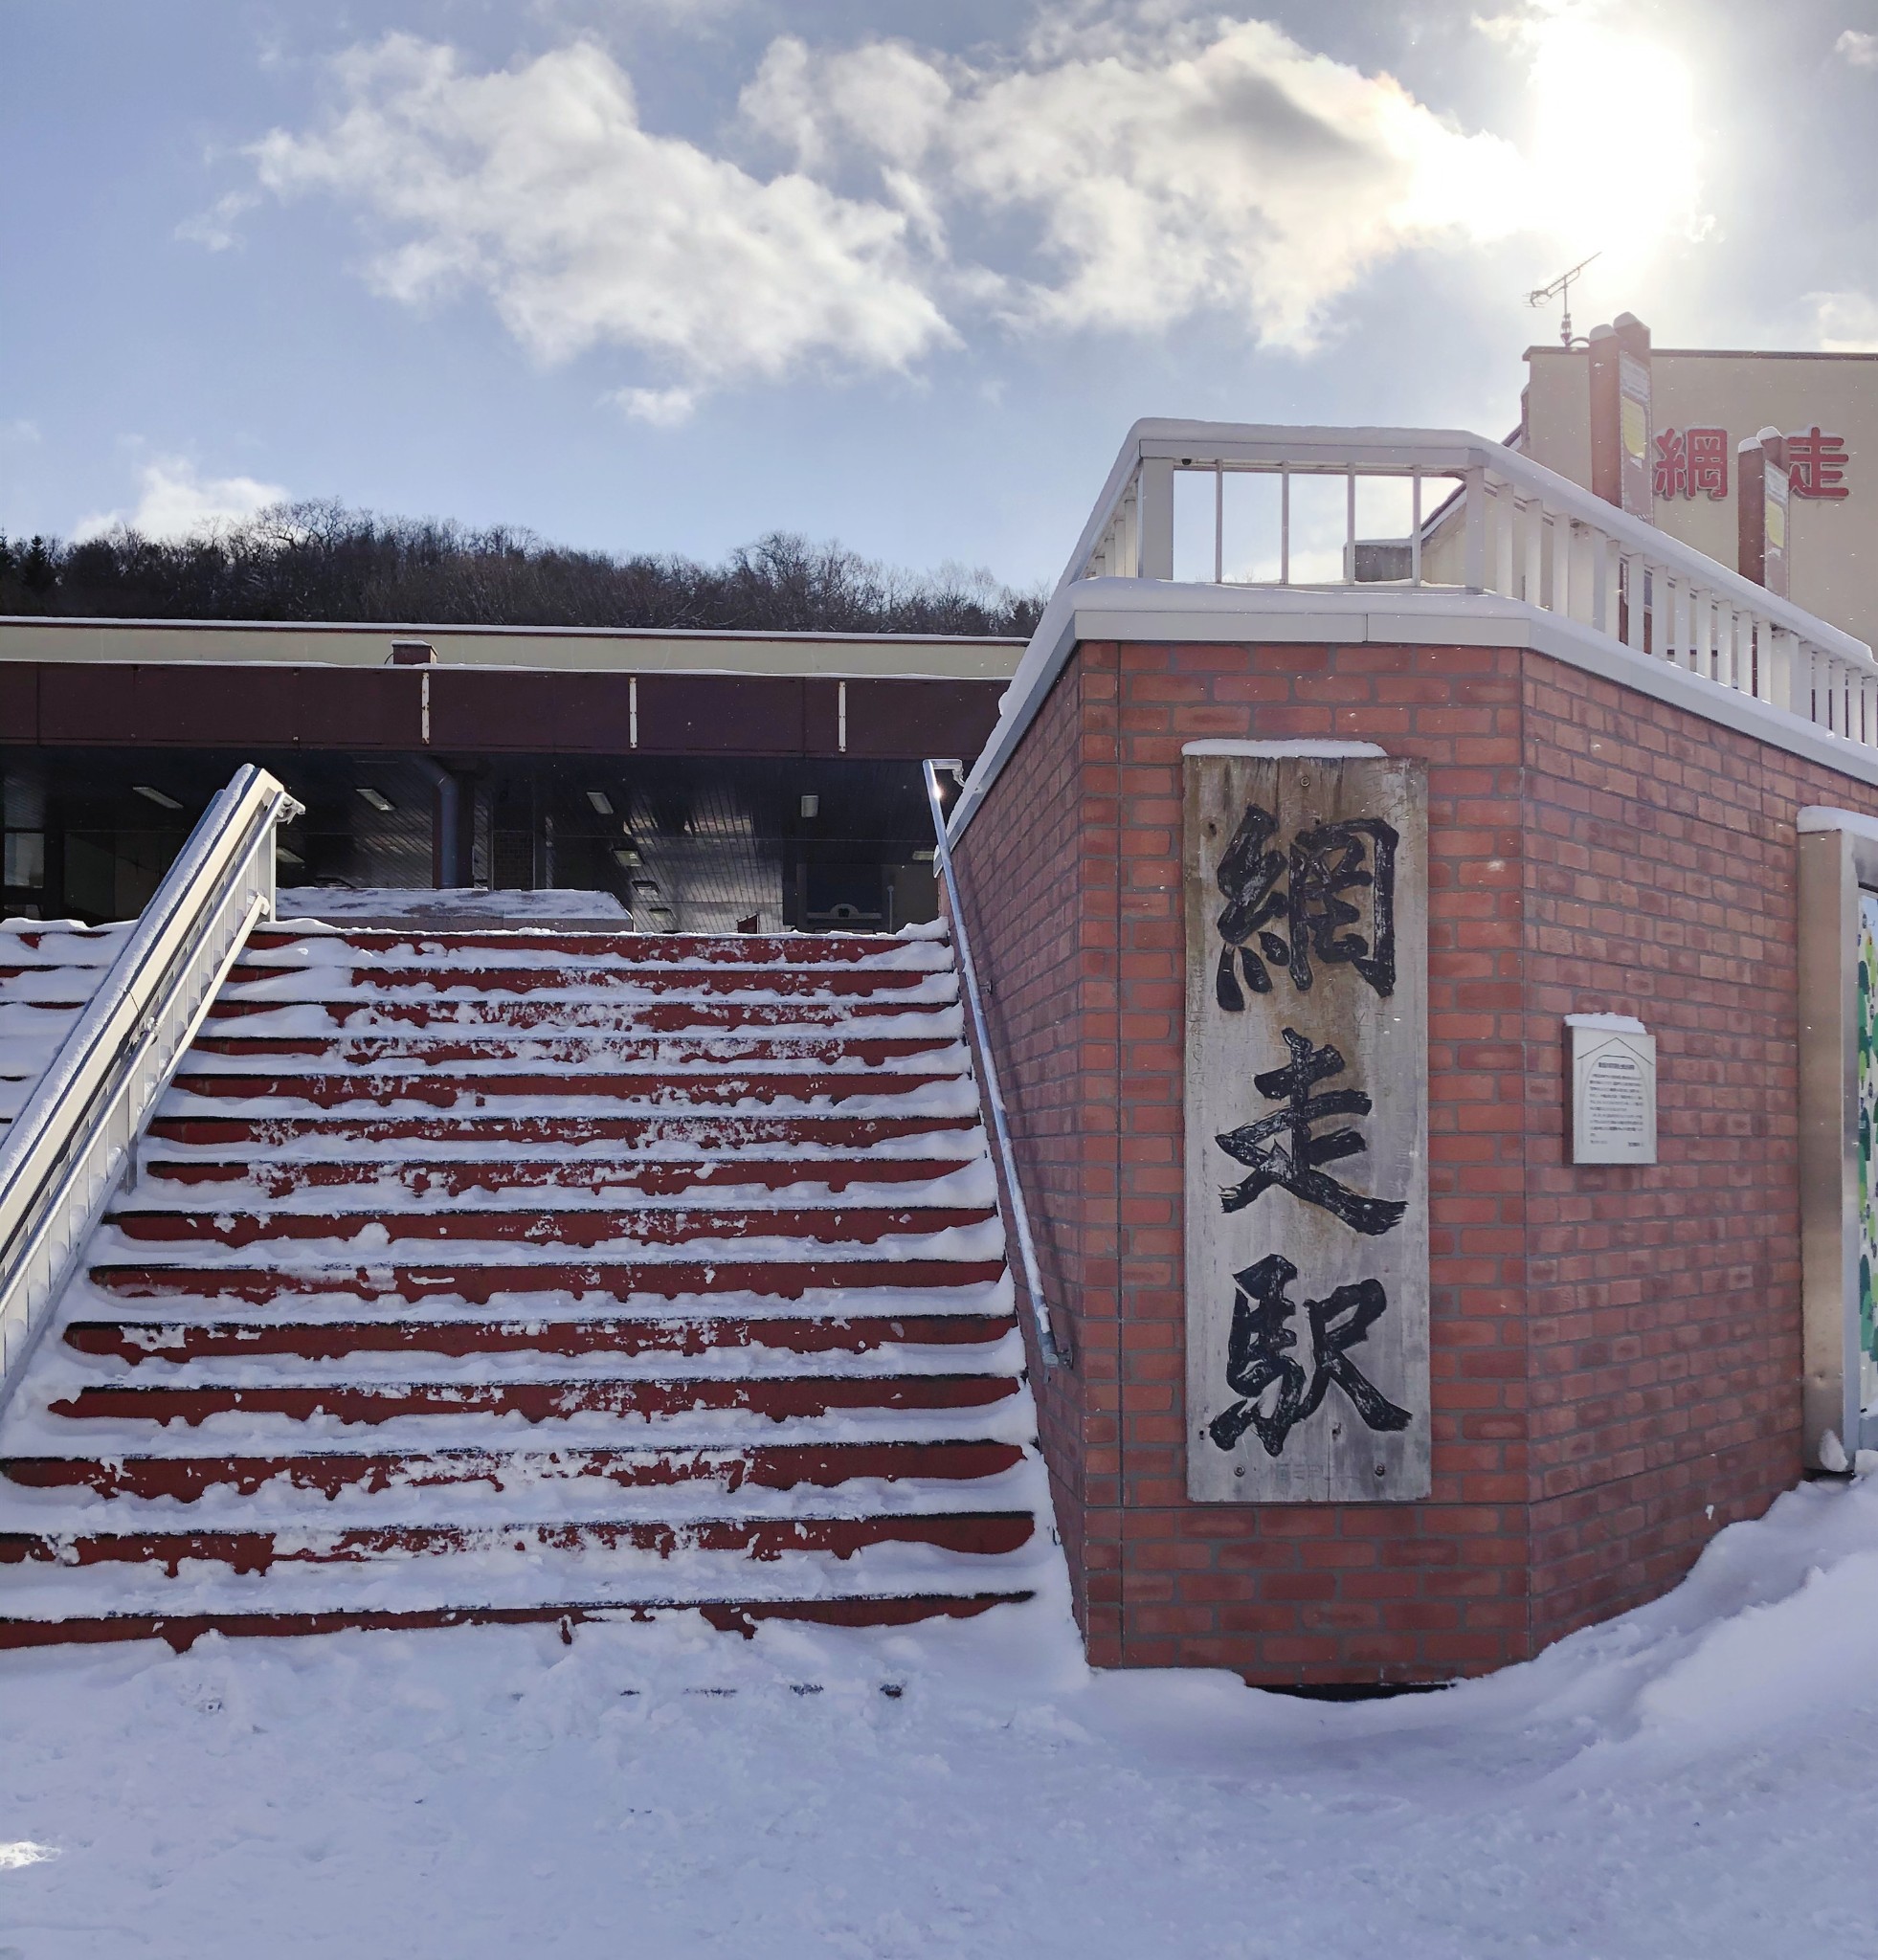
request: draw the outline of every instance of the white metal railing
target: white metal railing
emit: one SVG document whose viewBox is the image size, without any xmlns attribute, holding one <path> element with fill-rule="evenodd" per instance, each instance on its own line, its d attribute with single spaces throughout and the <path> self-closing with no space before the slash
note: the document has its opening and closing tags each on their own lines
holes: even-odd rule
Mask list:
<svg viewBox="0 0 1878 1960">
<path fill-rule="evenodd" d="M 1878 746 L 1878 664 L 1867 644 L 1505 446 L 1461 431 L 1308 428 L 1152 421 L 1135 425 L 1062 581 L 1108 576 L 1307 589 L 1388 587 L 1502 594 L 1575 621 L 1646 660 L 1662 660 L 1778 707 L 1861 745 Z M 1393 537 L 1359 536 L 1359 487 L 1369 501 L 1377 483 L 1399 485 L 1405 522 Z M 1247 477 L 1273 479 L 1257 538 L 1232 536 L 1227 491 Z M 1179 523 L 1175 480 L 1201 493 Z M 1298 502 L 1302 485 L 1312 492 L 1315 523 L 1302 523 Z"/>
<path fill-rule="evenodd" d="M 1040 1359 L 1046 1370 L 1062 1366 L 1068 1360 L 1053 1333 L 1034 1236 L 1019 1178 L 1008 1117 L 955 877 L 938 772 L 943 768 L 963 781 L 964 766 L 956 760 L 928 761 L 922 764 L 935 834 L 935 857 L 949 902 L 952 938 L 978 1050 L 983 1085 L 1008 1199 L 1000 1194 L 999 1209 L 1007 1214 L 1008 1236 L 1016 1239 L 1023 1268 Z"/>
<path fill-rule="evenodd" d="M 23 1364 L 104 1204 L 129 1165 L 136 1141 L 253 925 L 273 914 L 275 897 L 274 826 L 301 813 L 302 808 L 272 775 L 246 765 L 212 803 L 0 1146 L 0 1403 L 15 1387 Z"/>
</svg>

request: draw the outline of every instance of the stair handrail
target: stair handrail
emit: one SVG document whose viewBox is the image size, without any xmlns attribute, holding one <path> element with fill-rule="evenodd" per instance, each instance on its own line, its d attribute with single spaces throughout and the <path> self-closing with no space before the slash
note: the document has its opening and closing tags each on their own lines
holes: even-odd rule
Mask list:
<svg viewBox="0 0 1878 1960">
<path fill-rule="evenodd" d="M 246 764 L 212 801 L 86 1006 L 62 1041 L 0 1147 L 0 1405 L 4 1405 L 106 1201 L 131 1163 L 135 1144 L 254 925 L 275 910 L 274 828 L 304 809 L 267 770 Z"/>
<path fill-rule="evenodd" d="M 965 766 L 957 759 L 928 759 L 922 764 L 935 836 L 935 855 L 948 900 L 951 933 L 978 1050 L 981 1077 L 1009 1200 L 997 1199 L 1009 1235 L 1017 1240 L 1040 1357 L 1046 1370 L 1067 1364 L 1068 1357 L 1059 1345 L 1051 1325 L 1037 1248 L 1020 1181 L 1004 1101 L 951 857 L 938 772 L 945 768 L 962 783 Z"/>
</svg>

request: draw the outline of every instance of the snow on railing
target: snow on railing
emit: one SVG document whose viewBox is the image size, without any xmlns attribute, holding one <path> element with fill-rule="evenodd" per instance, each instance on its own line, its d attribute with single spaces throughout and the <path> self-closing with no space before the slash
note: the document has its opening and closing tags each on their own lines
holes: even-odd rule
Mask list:
<svg viewBox="0 0 1878 1960">
<path fill-rule="evenodd" d="M 922 765 L 935 834 L 935 858 L 948 899 L 951 936 L 975 1038 L 986 1103 L 989 1108 L 1002 1175 L 999 1207 L 1007 1213 L 1008 1236 L 1017 1243 L 1032 1311 L 1040 1355 L 1046 1370 L 1064 1364 L 1067 1359 L 1052 1329 L 1034 1236 L 1017 1170 L 1015 1149 L 952 862 L 938 770 L 944 768 L 963 781 L 964 766 L 955 760 L 927 761 Z"/>
<path fill-rule="evenodd" d="M 1878 663 L 1866 644 L 1509 448 L 1464 432 L 1144 421 L 1134 426 L 1064 574 L 1062 585 L 1102 576 L 1310 590 L 1391 588 L 1500 594 L 1579 623 L 1645 660 L 1665 661 L 1790 712 L 1862 746 L 1878 746 Z"/>
<path fill-rule="evenodd" d="M 0 1146 L 0 1401 L 4 1401 L 110 1193 L 128 1166 L 137 1137 L 194 1036 L 253 925 L 274 912 L 274 827 L 301 813 L 302 806 L 268 772 L 246 765 L 210 806 Z"/>
</svg>

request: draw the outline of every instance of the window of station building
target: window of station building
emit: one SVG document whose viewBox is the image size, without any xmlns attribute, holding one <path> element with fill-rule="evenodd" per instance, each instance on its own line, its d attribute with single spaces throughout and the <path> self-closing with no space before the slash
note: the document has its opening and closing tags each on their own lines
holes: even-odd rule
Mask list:
<svg viewBox="0 0 1878 1960">
<path fill-rule="evenodd" d="M 34 918 L 42 916 L 46 860 L 44 831 L 8 829 L 0 845 L 0 909 L 10 916 Z"/>
</svg>

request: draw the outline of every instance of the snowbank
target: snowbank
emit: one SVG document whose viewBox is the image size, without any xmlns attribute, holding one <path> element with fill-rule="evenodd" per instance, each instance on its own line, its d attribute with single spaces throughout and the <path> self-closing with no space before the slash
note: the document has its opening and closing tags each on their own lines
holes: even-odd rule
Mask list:
<svg viewBox="0 0 1878 1960">
<path fill-rule="evenodd" d="M 1202 1956 L 1496 1960 L 1514 1953 L 1575 1960 L 1850 1960 L 1878 1949 L 1878 1479 L 1791 1493 L 1765 1521 L 1723 1532 L 1677 1593 L 1487 1681 L 1390 1702 L 1333 1706 L 1248 1691 L 1223 1675 L 1087 1675 L 1057 1608 L 1009 1610 L 977 1623 L 883 1636 L 769 1629 L 749 1644 L 680 1624 L 582 1630 L 569 1647 L 550 1630 L 382 1636 L 0 1657 L 0 1954 L 11 1960 L 253 1960 L 254 1955 L 566 1960 L 831 1956 Z"/>
</svg>

